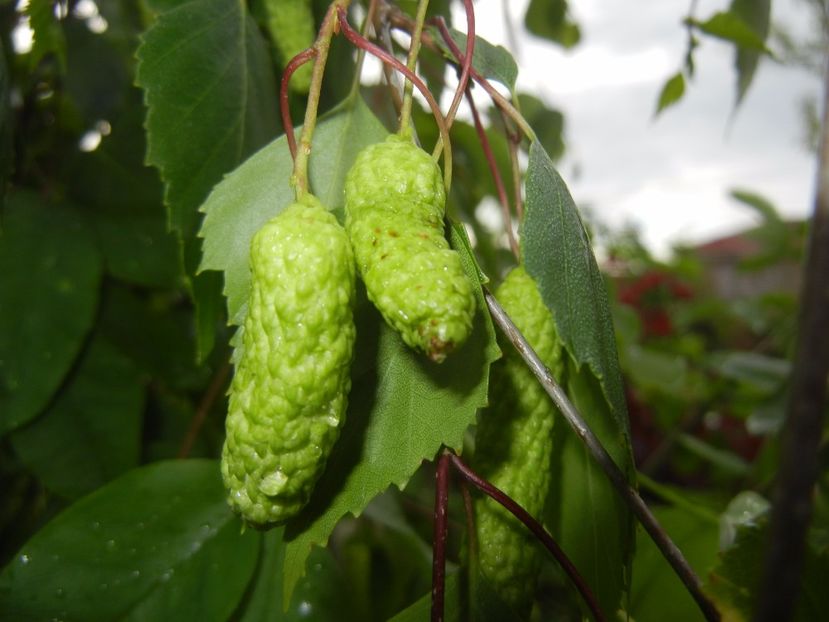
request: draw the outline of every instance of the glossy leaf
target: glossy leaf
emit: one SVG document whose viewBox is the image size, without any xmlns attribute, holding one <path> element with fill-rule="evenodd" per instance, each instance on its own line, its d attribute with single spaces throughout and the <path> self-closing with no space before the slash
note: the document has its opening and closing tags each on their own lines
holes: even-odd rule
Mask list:
<svg viewBox="0 0 829 622">
<path fill-rule="evenodd" d="M 0 327 L 0 434 L 28 422 L 44 408 L 72 365 L 92 324 L 97 305 L 101 266 L 93 235 L 80 215 L 70 206 L 46 202 L 34 193 L 18 192 L 6 198 L 0 237 Z"/>
<path fill-rule="evenodd" d="M 287 600 L 305 568 L 305 562 L 312 544 L 324 545 L 337 522 L 347 513 L 359 515 L 372 499 L 392 484 L 402 488 L 424 460 L 432 459 L 442 444 L 460 450 L 466 428 L 474 422 L 476 410 L 487 403 L 488 365 L 500 355 L 481 291 L 477 288 L 478 310 L 472 333 L 466 344 L 437 366 L 405 345 L 399 336 L 382 321 L 378 313 L 364 299 L 357 312 L 357 341 L 348 413 L 344 429 L 306 510 L 286 527 L 285 596 Z M 478 283 L 474 259 L 467 257 L 463 262 L 468 278 Z M 465 246 L 454 229 L 453 247 L 465 255 Z"/>
<path fill-rule="evenodd" d="M 132 471 L 76 503 L 49 523 L 27 542 L 0 576 L 0 609 L 13 619 L 142 620 L 163 620 L 174 610 L 177 620 L 226 621 L 242 596 L 255 567 L 259 537 L 256 533 L 239 534 L 239 524 L 226 505 L 217 461 L 192 460 L 158 463 Z"/>
<path fill-rule="evenodd" d="M 685 79 L 682 72 L 678 72 L 666 81 L 660 93 L 657 104 L 657 108 L 655 112 L 655 116 L 660 114 L 665 109 L 678 103 L 683 97 L 685 90 Z"/>
<path fill-rule="evenodd" d="M 513 92 L 518 73 L 518 67 L 513 57 L 507 49 L 500 45 L 496 46 L 476 35 L 472 63 L 474 69 L 485 78 L 499 82 Z M 457 62 L 450 48 L 444 40 L 439 29 L 433 26 L 428 26 L 427 30 L 432 36 L 443 53 L 449 61 Z M 461 53 L 465 55 L 467 35 L 454 29 L 449 29 L 450 35 Z"/>
<path fill-rule="evenodd" d="M 204 254 L 200 270 L 215 270 L 224 272 L 224 288 L 230 322 L 240 323 L 248 295 L 249 281 L 249 243 L 255 232 L 268 220 L 293 201 L 294 193 L 289 183 L 292 170 L 292 162 L 284 135 L 256 153 L 230 174 L 216 187 L 202 207 L 205 217 L 200 235 L 204 240 Z M 309 175 L 312 191 L 330 210 L 342 207 L 344 177 L 361 147 L 383 140 L 388 133 L 359 97 L 346 102 L 319 122 L 314 133 Z"/>
<path fill-rule="evenodd" d="M 137 465 L 140 457 L 143 389 L 138 373 L 133 364 L 102 338 L 95 338 L 84 353 L 69 381 L 43 415 L 12 435 L 12 443 L 16 452 L 51 491 L 69 498 L 80 497 Z"/>
</svg>

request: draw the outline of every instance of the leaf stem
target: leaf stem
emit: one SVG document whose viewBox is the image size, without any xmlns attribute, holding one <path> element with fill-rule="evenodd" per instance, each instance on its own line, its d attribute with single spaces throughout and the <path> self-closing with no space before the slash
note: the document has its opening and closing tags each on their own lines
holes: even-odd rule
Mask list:
<svg viewBox="0 0 829 622">
<path fill-rule="evenodd" d="M 492 317 L 517 350 L 593 458 L 603 470 L 613 486 L 626 502 L 697 603 L 708 622 L 720 621 L 720 615 L 715 606 L 702 591 L 701 581 L 678 548 L 661 526 L 658 521 L 605 449 L 530 345 L 492 294 L 485 290 L 485 297 Z"/>
<path fill-rule="evenodd" d="M 344 35 L 352 44 L 363 49 L 377 57 L 385 63 L 390 65 L 409 79 L 419 89 L 431 108 L 443 142 L 444 166 L 444 183 L 447 191 L 451 184 L 452 157 L 448 131 L 442 114 L 436 100 L 422 80 L 391 54 L 363 37 L 352 28 L 348 22 L 344 10 L 338 9 L 340 28 Z"/>
<path fill-rule="evenodd" d="M 419 0 L 413 31 L 410 38 L 410 45 L 407 63 L 407 67 L 411 73 L 415 72 L 418 57 L 421 45 L 421 37 L 429 2 L 429 0 Z M 413 85 L 411 81 L 407 80 L 404 83 L 403 102 L 399 122 L 399 134 L 406 135 L 410 130 L 410 123 L 412 107 Z"/>
<path fill-rule="evenodd" d="M 445 584 L 446 545 L 448 529 L 448 504 L 450 455 L 443 451 L 438 460 L 435 477 L 436 479 L 433 536 L 433 557 L 431 622 L 443 622 L 444 616 Z"/>
<path fill-rule="evenodd" d="M 317 55 L 316 49 L 312 47 L 301 52 L 291 59 L 284 69 L 281 79 L 280 88 L 280 109 L 282 122 L 292 159 L 296 160 L 296 155 L 297 147 L 293 124 L 290 113 L 289 85 L 291 77 L 299 67 Z"/>
<path fill-rule="evenodd" d="M 316 55 L 307 102 L 304 122 L 299 144 L 294 161 L 294 171 L 292 180 L 295 188 L 296 198 L 300 199 L 309 192 L 308 171 L 308 159 L 310 155 L 312 138 L 316 123 L 323 76 L 332 37 L 337 25 L 336 13 L 340 11 L 344 12 L 350 3 L 350 0 L 335 0 L 330 6 L 323 21 L 313 48 Z"/>
<path fill-rule="evenodd" d="M 461 458 L 454 454 L 449 454 L 453 465 L 464 478 L 505 508 L 527 527 L 543 544 L 554 557 L 576 587 L 590 610 L 596 622 L 603 622 L 607 620 L 600 608 L 594 594 L 575 566 L 555 540 L 539 522 L 504 492 L 482 478 L 463 462 Z"/>
</svg>

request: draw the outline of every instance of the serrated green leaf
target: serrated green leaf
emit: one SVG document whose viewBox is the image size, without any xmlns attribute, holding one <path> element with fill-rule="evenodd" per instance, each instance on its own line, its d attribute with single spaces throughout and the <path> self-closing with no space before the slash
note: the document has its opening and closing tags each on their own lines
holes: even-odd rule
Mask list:
<svg viewBox="0 0 829 622">
<path fill-rule="evenodd" d="M 511 91 L 514 90 L 518 72 L 518 67 L 510 52 L 502 46 L 495 46 L 476 34 L 472 64 L 473 68 L 484 77 L 501 83 Z M 427 30 L 431 35 L 446 58 L 454 62 L 456 60 L 449 47 L 445 42 L 440 30 L 434 26 L 428 26 Z M 450 28 L 449 33 L 462 54 L 465 54 L 467 37 L 465 33 Z"/>
<path fill-rule="evenodd" d="M 632 480 L 634 473 L 626 408 L 606 288 L 574 201 L 543 148 L 535 141 L 531 144 L 526 184 L 526 213 L 521 228 L 521 252 L 527 271 L 537 282 L 543 300 L 553 314 L 558 334 L 571 358 L 567 376 L 567 390 L 576 407 L 622 471 Z M 561 462 L 556 472 L 561 482 L 551 487 L 554 531 L 562 538 L 558 541 L 595 590 L 605 611 L 614 611 L 627 581 L 627 569 L 633 549 L 633 520 L 630 511 L 568 425 L 556 425 L 556 438 L 561 447 L 554 453 Z M 584 516 L 591 516 L 590 526 L 584 524 Z"/>
<path fill-rule="evenodd" d="M 29 0 L 24 11 L 29 19 L 29 25 L 33 32 L 33 42 L 30 59 L 30 67 L 36 67 L 41 60 L 48 54 L 54 54 L 58 61 L 61 70 L 66 71 L 66 44 L 61 27 L 54 13 L 55 5 L 54 0 Z"/>
<path fill-rule="evenodd" d="M 768 53 L 769 51 L 765 44 L 765 40 L 737 14 L 730 12 L 717 12 L 706 21 L 690 20 L 692 24 L 708 35 L 727 41 L 747 50 L 759 53 Z"/>
<path fill-rule="evenodd" d="M 276 85 L 264 39 L 242 0 L 190 0 L 182 2 L 162 13 L 144 36 L 138 51 L 137 84 L 144 89 L 147 112 L 146 125 L 148 141 L 147 161 L 158 168 L 166 187 L 165 200 L 169 210 L 169 227 L 181 236 L 184 248 L 184 264 L 187 275 L 195 274 L 200 256 L 196 234 L 200 218 L 198 207 L 221 177 L 278 133 Z M 204 275 L 196 279 L 191 291 L 197 306 L 199 352 L 202 359 L 209 353 L 215 332 L 220 293 L 215 275 Z"/>
<path fill-rule="evenodd" d="M 729 12 L 737 16 L 757 34 L 762 41 L 766 40 L 769 33 L 771 18 L 771 0 L 732 0 Z M 737 91 L 735 107 L 741 103 L 752 82 L 762 54 L 755 50 L 747 49 L 742 46 L 736 46 L 734 63 L 737 71 Z"/>
<path fill-rule="evenodd" d="M 52 492 L 74 499 L 95 489 L 138 464 L 141 444 L 141 414 L 143 407 L 143 387 L 135 366 L 101 337 L 94 339 L 83 355 L 67 386 L 62 390 L 43 415 L 11 435 L 12 445 L 21 459 Z"/>
<path fill-rule="evenodd" d="M 42 529 L 21 549 L 0 576 L 0 608 L 14 619 L 131 620 L 164 620 L 174 614 L 175 620 L 226 621 L 241 598 L 255 567 L 259 536 L 252 532 L 240 535 L 238 522 L 226 504 L 217 461 L 203 460 L 161 462 L 132 471 L 74 504 Z"/>
<path fill-rule="evenodd" d="M 97 305 L 101 266 L 93 235 L 79 214 L 68 205 L 48 203 L 33 193 L 17 192 L 7 198 L 0 222 L 0 333 L 0 433 L 11 430 L 29 421 L 45 407 L 73 363 L 92 324 Z"/>
<path fill-rule="evenodd" d="M 305 511 L 286 527 L 286 544 L 284 597 L 287 601 L 305 570 L 305 562 L 313 544 L 324 545 L 337 522 L 348 513 L 359 515 L 372 499 L 393 484 L 402 488 L 424 459 L 432 459 L 442 445 L 461 450 L 464 431 L 475 419 L 476 410 L 487 403 L 488 371 L 490 363 L 500 356 L 482 292 L 478 286 L 477 291 L 478 312 L 468 341 L 441 364 L 434 364 L 405 345 L 397 333 L 387 326 L 373 307 L 363 299 L 356 316 L 358 338 L 355 350 L 355 360 L 347 419 L 340 439 Z M 478 283 L 473 258 L 464 258 L 463 264 L 468 278 Z M 463 246 L 454 246 L 463 255 L 467 252 Z"/>
<path fill-rule="evenodd" d="M 659 95 L 655 116 L 657 116 L 665 109 L 678 103 L 683 97 L 685 90 L 685 79 L 682 72 L 678 72 L 666 81 Z"/>
<path fill-rule="evenodd" d="M 199 270 L 215 270 L 224 272 L 224 292 L 227 299 L 229 321 L 240 324 L 249 288 L 249 245 L 254 233 L 266 222 L 294 200 L 294 193 L 289 183 L 293 167 L 286 139 L 283 135 L 252 156 L 224 179 L 212 192 L 200 210 L 206 213 L 200 235 L 204 240 L 204 255 Z M 357 153 L 366 145 L 382 141 L 388 133 L 361 98 L 348 101 L 321 119 L 315 129 L 309 170 L 311 189 L 330 210 L 342 206 L 344 178 Z"/>
<path fill-rule="evenodd" d="M 580 27 L 571 19 L 567 0 L 531 0 L 525 16 L 524 23 L 528 30 L 533 34 L 547 39 L 568 49 L 579 43 L 580 39 Z"/>
</svg>

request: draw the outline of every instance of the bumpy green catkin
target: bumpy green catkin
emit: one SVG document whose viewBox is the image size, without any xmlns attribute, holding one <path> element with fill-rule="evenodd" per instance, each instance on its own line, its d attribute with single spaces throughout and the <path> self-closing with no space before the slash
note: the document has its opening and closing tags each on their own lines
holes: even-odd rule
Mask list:
<svg viewBox="0 0 829 622">
<path fill-rule="evenodd" d="M 265 5 L 267 13 L 267 25 L 283 66 L 288 63 L 294 56 L 313 45 L 315 37 L 314 17 L 312 11 L 311 0 L 266 0 Z M 313 62 L 303 64 L 293 75 L 290 84 L 291 89 L 298 93 L 308 93 L 310 87 Z"/>
<path fill-rule="evenodd" d="M 490 406 L 480 413 L 476 435 L 475 464 L 479 474 L 510 496 L 536 519 L 543 510 L 550 481 L 552 434 L 556 407 L 513 346 L 506 342 L 503 346 L 504 358 L 492 365 L 490 380 Z M 488 497 L 476 501 L 476 530 L 480 570 L 502 599 L 518 611 L 526 613 L 531 606 L 543 550 L 532 534 L 503 507 Z M 543 302 L 535 282 L 521 266 L 512 270 L 497 292 L 496 297 L 533 348 L 555 377 L 560 379 L 564 368 L 563 351 L 557 336 L 552 315 Z"/>
<path fill-rule="evenodd" d="M 307 501 L 343 425 L 350 385 L 350 367 L 355 337 L 352 305 L 355 293 L 355 272 L 353 256 L 345 231 L 315 198 L 308 195 L 266 223 L 253 237 L 250 252 L 251 288 L 241 347 L 232 381 L 221 468 L 230 506 L 249 524 L 259 527 L 282 522 L 299 512 Z"/>
<path fill-rule="evenodd" d="M 383 142 L 371 145 L 361 151 L 347 176 L 345 184 L 346 208 L 346 228 L 354 249 L 358 269 L 367 289 L 368 296 L 389 324 L 398 331 L 408 345 L 424 352 L 435 362 L 443 361 L 447 354 L 462 344 L 471 332 L 475 303 L 471 284 L 465 275 L 457 252 L 451 249 L 444 235 L 445 192 L 439 168 L 429 155 L 404 137 L 391 136 Z"/>
</svg>

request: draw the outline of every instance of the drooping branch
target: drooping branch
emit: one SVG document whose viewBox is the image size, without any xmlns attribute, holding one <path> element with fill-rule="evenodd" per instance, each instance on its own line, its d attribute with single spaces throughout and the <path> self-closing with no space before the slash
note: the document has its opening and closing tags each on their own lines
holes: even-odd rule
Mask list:
<svg viewBox="0 0 829 622">
<path fill-rule="evenodd" d="M 599 607 L 597 599 L 588 585 L 572 562 L 554 539 L 534 517 L 505 493 L 481 477 L 470 468 L 456 454 L 449 454 L 453 465 L 465 479 L 505 508 L 531 531 L 542 544 L 547 548 L 576 587 L 593 615 L 596 622 L 604 622 L 606 618 Z"/>
<path fill-rule="evenodd" d="M 625 476 L 610 456 L 530 345 L 492 294 L 485 291 L 486 301 L 492 317 L 518 351 L 530 369 L 559 409 L 567 422 L 585 446 L 593 459 L 597 462 L 616 490 L 626 502 L 697 603 L 708 621 L 720 621 L 720 614 L 702 590 L 701 581 L 634 488 L 629 484 Z"/>
</svg>

